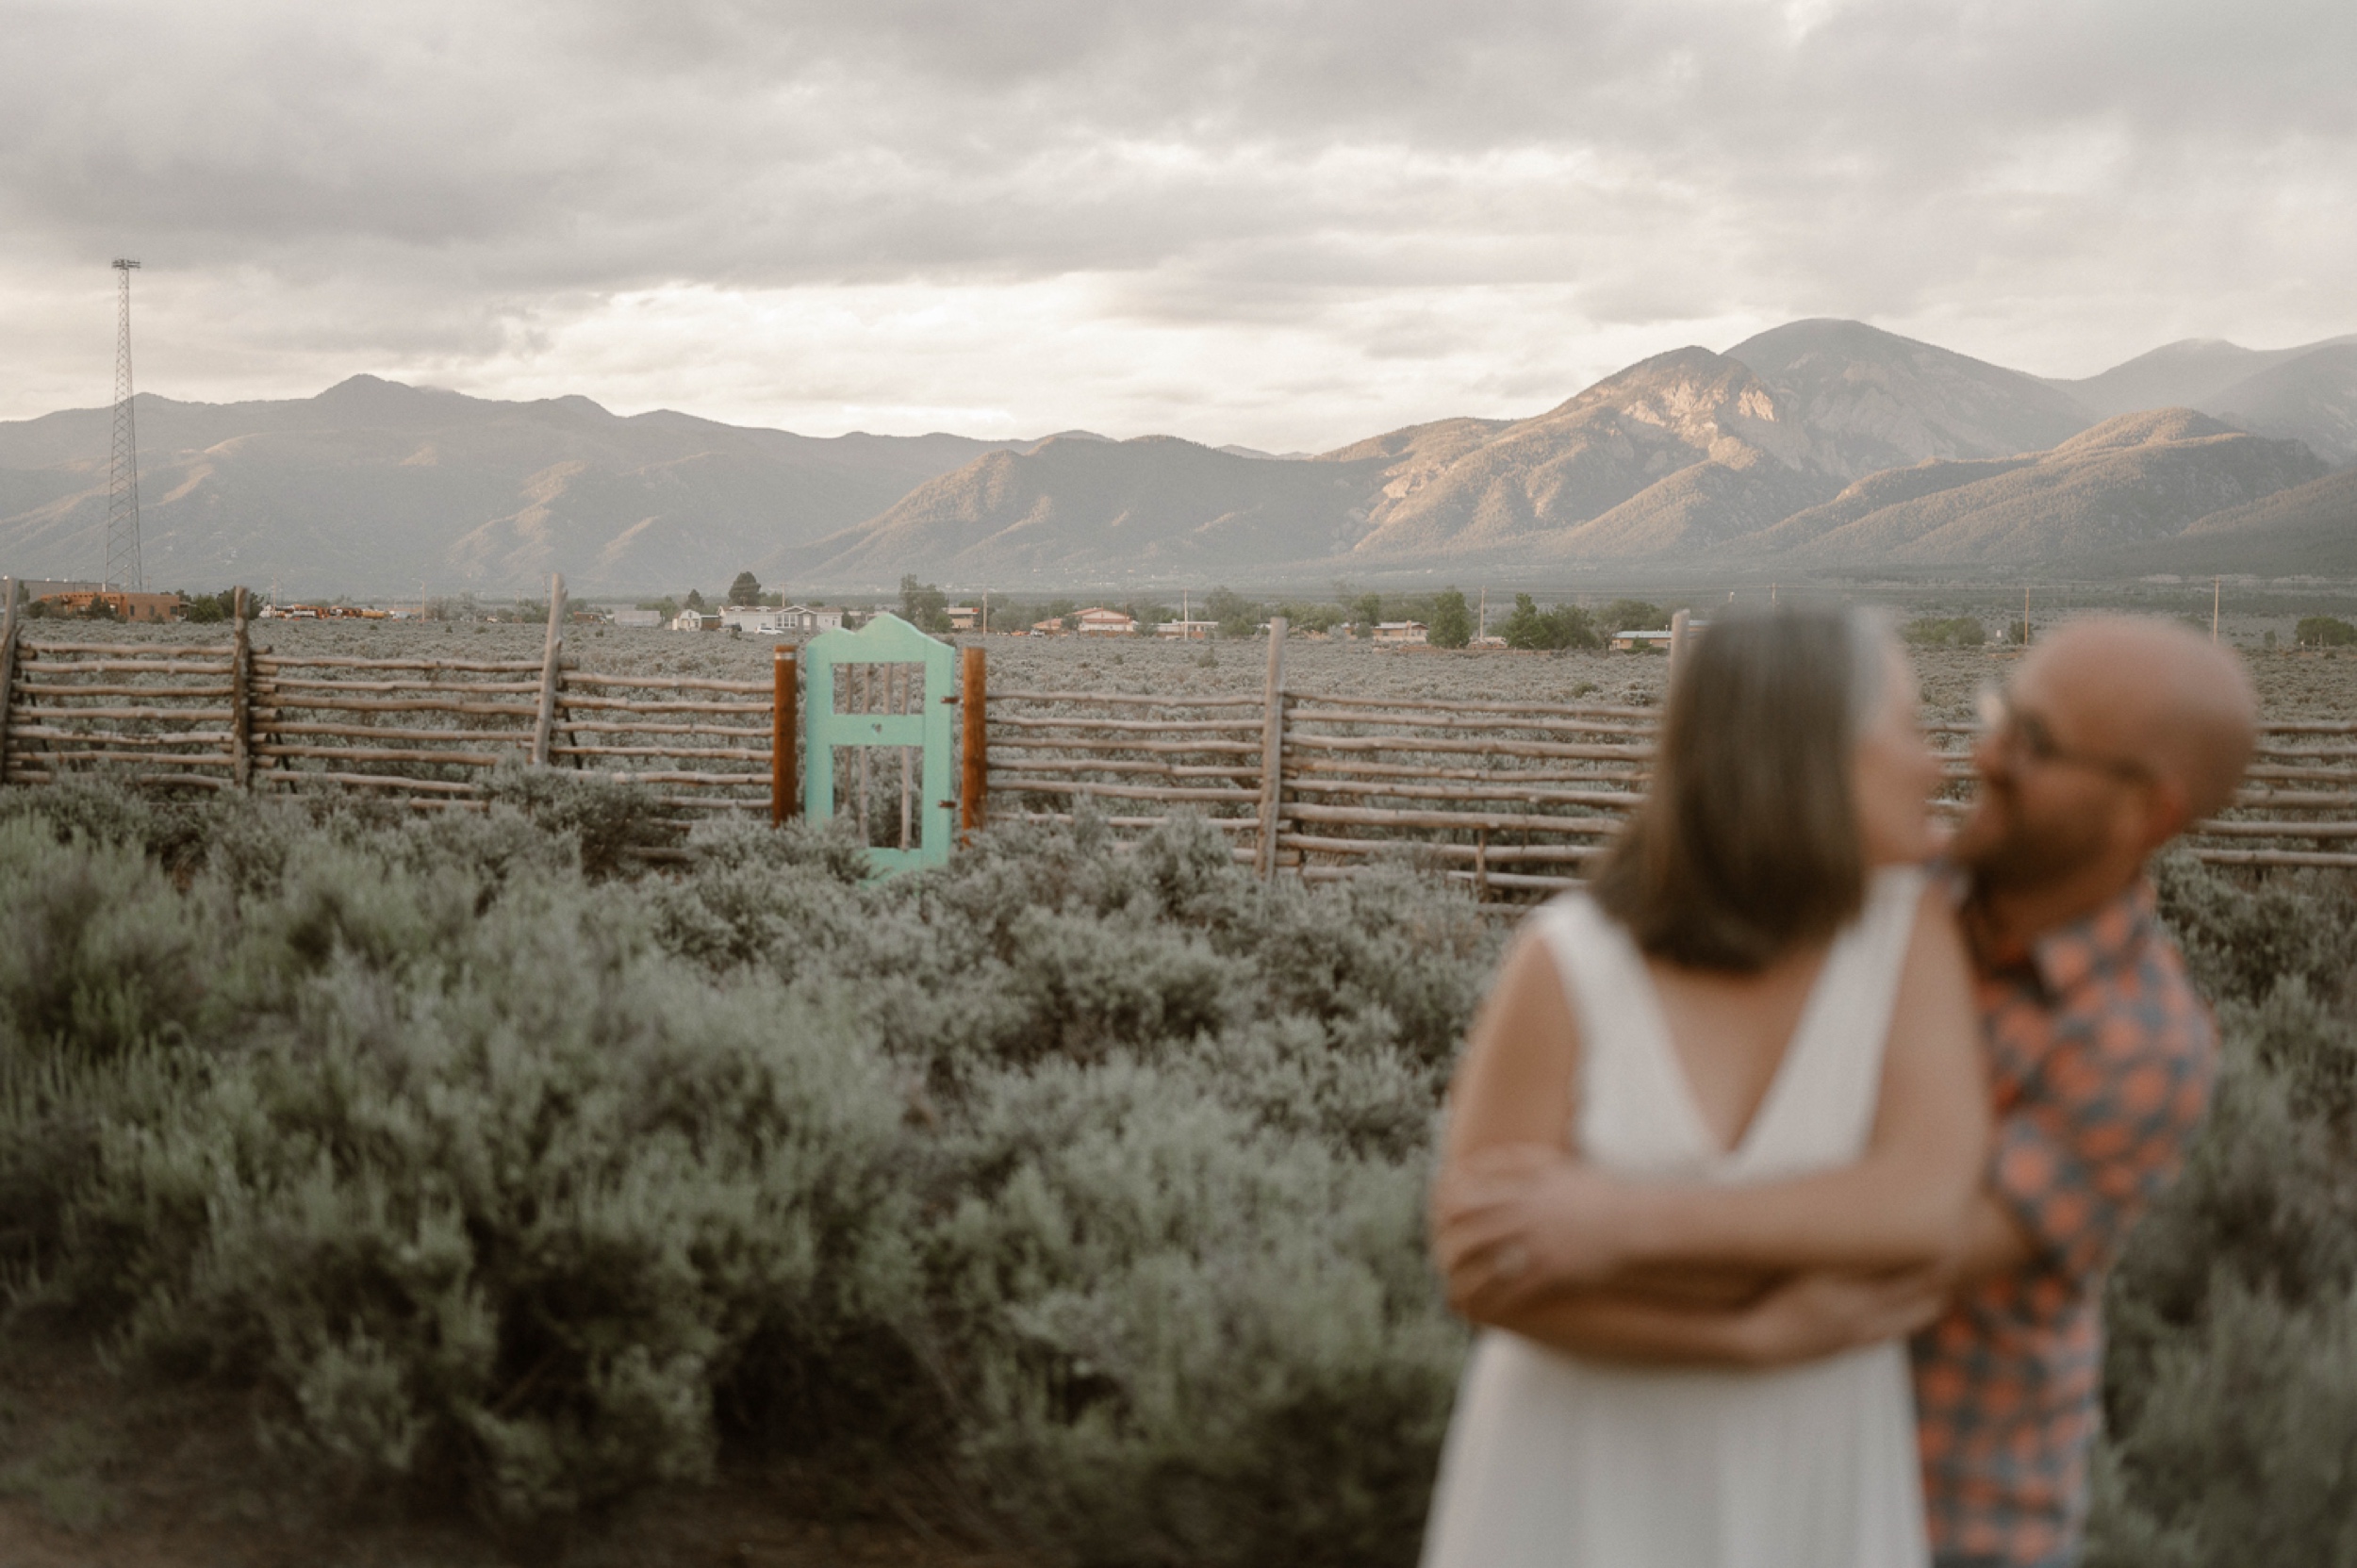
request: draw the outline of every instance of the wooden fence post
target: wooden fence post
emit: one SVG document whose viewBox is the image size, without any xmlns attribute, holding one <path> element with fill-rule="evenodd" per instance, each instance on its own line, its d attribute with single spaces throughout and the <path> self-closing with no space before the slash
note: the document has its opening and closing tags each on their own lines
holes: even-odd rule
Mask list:
<svg viewBox="0 0 2357 1568">
<path fill-rule="evenodd" d="M 536 767 L 550 765 L 551 749 L 560 677 L 566 595 L 563 575 L 553 574 L 551 581 L 551 594 L 540 691 L 530 761 Z"/>
<path fill-rule="evenodd" d="M 1673 679 L 1688 643 L 1689 620 L 1689 611 L 1678 608 L 1672 616 L 1669 653 L 1669 675 Z"/>
<path fill-rule="evenodd" d="M 5 611 L 0 613 L 0 782 L 5 782 L 8 770 L 8 735 L 14 699 L 14 679 L 20 624 L 18 611 L 19 581 L 13 577 L 0 578 L 0 593 L 5 593 Z"/>
<path fill-rule="evenodd" d="M 788 817 L 799 814 L 801 807 L 798 765 L 798 708 L 799 687 L 797 649 L 782 643 L 774 648 L 770 816 L 773 827 L 782 825 Z"/>
<path fill-rule="evenodd" d="M 1260 802 L 1259 871 L 1263 881 L 1274 881 L 1277 863 L 1277 836 L 1281 826 L 1284 652 L 1287 629 L 1287 618 L 1279 616 L 1271 619 L 1264 692 L 1264 717 L 1261 790 Z"/>
<path fill-rule="evenodd" d="M 962 833 L 968 834 L 981 830 L 985 823 L 988 779 L 988 756 L 985 663 L 985 651 L 977 645 L 962 649 L 962 744 L 960 809 Z"/>
<path fill-rule="evenodd" d="M 249 628 L 247 589 L 239 586 L 233 590 L 233 638 L 230 701 L 231 707 L 230 740 L 232 787 L 241 790 L 252 788 L 252 685 L 254 669 Z"/>
</svg>

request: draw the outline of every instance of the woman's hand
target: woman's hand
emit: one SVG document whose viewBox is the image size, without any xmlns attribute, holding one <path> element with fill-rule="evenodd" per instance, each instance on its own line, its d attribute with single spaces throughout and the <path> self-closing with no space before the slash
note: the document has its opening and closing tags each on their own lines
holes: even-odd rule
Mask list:
<svg viewBox="0 0 2357 1568">
<path fill-rule="evenodd" d="M 1616 1220 L 1625 1187 L 1574 1160 L 1558 1147 L 1508 1143 L 1467 1154 L 1442 1181 L 1434 1201 L 1434 1251 L 1446 1279 L 1451 1305 L 1468 1319 L 1486 1322 L 1545 1295 L 1605 1281 L 1627 1262 L 1626 1242 Z"/>
</svg>

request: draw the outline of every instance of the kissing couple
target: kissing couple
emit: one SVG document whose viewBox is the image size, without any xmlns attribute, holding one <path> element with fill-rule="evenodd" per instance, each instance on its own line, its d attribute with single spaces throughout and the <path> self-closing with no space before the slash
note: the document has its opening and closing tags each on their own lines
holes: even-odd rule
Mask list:
<svg viewBox="0 0 2357 1568">
<path fill-rule="evenodd" d="M 2020 658 L 2009 685 L 1984 693 L 1970 810 L 1944 847 L 1928 808 L 1943 767 L 1921 734 L 1912 669 L 1882 621 L 1862 614 L 1788 611 L 1720 618 L 1673 671 L 1648 796 L 1579 892 L 1530 917 L 1478 1016 L 1454 1085 L 1432 1214 L 1433 1247 L 1457 1310 L 1480 1328 L 1449 1429 L 1422 1559 L 1427 1568 L 2063 1568 L 2079 1553 L 2100 1391 L 2102 1283 L 2128 1230 L 2175 1175 L 2209 1100 L 2217 1032 L 2156 917 L 2146 861 L 2179 833 L 2230 802 L 2255 743 L 2255 699 L 2235 658 L 2175 622 L 2103 616 L 2071 622 Z"/>
</svg>

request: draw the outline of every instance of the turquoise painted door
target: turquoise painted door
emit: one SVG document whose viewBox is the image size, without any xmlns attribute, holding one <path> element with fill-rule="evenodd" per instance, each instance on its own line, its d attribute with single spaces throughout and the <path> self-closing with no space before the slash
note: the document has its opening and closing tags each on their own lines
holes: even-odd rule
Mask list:
<svg viewBox="0 0 2357 1568">
<path fill-rule="evenodd" d="M 952 649 L 891 614 L 879 614 L 857 630 L 820 634 L 802 649 L 806 670 L 804 817 L 816 824 L 836 814 L 836 748 L 909 748 L 921 754 L 914 772 L 909 847 L 869 846 L 871 862 L 878 875 L 946 863 L 951 850 L 951 743 Z M 862 768 L 854 786 L 865 820 L 868 770 Z M 901 766 L 902 751 L 891 757 L 895 767 Z"/>
</svg>

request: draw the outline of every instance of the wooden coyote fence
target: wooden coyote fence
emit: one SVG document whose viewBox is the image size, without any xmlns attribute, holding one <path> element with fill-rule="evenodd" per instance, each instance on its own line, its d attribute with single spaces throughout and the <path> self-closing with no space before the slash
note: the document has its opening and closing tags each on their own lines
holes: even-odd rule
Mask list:
<svg viewBox="0 0 2357 1568">
<path fill-rule="evenodd" d="M 564 585 L 553 582 L 547 640 L 540 659 L 349 656 L 256 646 L 240 589 L 227 641 L 202 645 L 99 641 L 88 631 L 69 640 L 27 639 L 10 601 L 0 635 L 0 782 L 38 784 L 90 767 L 116 767 L 149 787 L 295 791 L 321 786 L 385 792 L 424 808 L 483 800 L 487 773 L 503 763 L 592 770 L 651 787 L 667 811 L 755 810 L 773 813 L 773 683 L 672 675 L 629 676 L 585 671 L 564 652 Z"/>
<path fill-rule="evenodd" d="M 1348 877 L 1378 854 L 1406 854 L 1490 896 L 1524 898 L 1577 885 L 1579 865 L 1602 850 L 1648 784 L 1657 710 L 1611 704 L 1365 697 L 1294 691 L 1284 681 L 1284 622 L 1272 623 L 1265 687 L 1256 698 L 1030 690 L 989 693 L 985 777 L 998 813 L 1031 819 L 1068 820 L 1080 801 L 1092 801 L 1117 833 L 1134 834 L 1177 810 L 1197 810 L 1232 839 L 1235 856 L 1271 877 L 1288 871 L 1312 881 Z M 2257 759 L 2233 806 L 2189 835 L 2196 857 L 2219 866 L 2357 867 L 2357 722 L 2287 721 L 2264 725 Z M 1945 811 L 1961 811 L 1973 726 L 1937 723 L 1929 729 L 1949 758 Z"/>
<path fill-rule="evenodd" d="M 895 622 L 805 650 L 779 648 L 772 680 L 594 673 L 567 655 L 562 579 L 556 580 L 540 659 L 365 658 L 257 647 L 240 598 L 225 641 L 189 644 L 25 637 L 10 591 L 0 648 L 0 782 L 38 784 L 91 767 L 117 767 L 152 787 L 296 791 L 321 786 L 380 792 L 424 809 L 483 802 L 492 768 L 514 763 L 589 771 L 650 786 L 667 815 L 837 813 L 858 820 L 882 868 L 933 862 L 949 851 L 948 812 L 964 833 L 996 819 L 1069 820 L 1083 804 L 1127 838 L 1178 810 L 1200 813 L 1262 877 L 1348 878 L 1381 855 L 1405 855 L 1490 899 L 1526 899 L 1575 884 L 1581 865 L 1606 845 L 1647 786 L 1656 713 L 1644 707 L 1315 693 L 1291 689 L 1285 679 L 1285 623 L 1274 623 L 1261 693 L 1208 696 L 986 688 L 981 649 L 964 648 L 954 682 L 946 651 Z M 2257 763 L 2233 806 L 2192 835 L 2193 852 L 2215 865 L 2357 868 L 2357 722 L 2299 721 L 2266 725 Z M 1969 726 L 1936 725 L 1957 796 L 1969 775 Z M 826 769 L 805 755 L 811 739 L 828 748 Z"/>
</svg>

